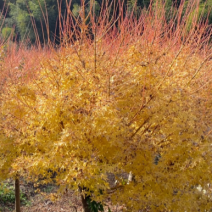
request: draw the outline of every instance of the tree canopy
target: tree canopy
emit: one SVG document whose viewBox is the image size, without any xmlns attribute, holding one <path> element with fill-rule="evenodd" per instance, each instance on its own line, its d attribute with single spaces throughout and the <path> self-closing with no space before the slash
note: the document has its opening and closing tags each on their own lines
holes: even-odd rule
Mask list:
<svg viewBox="0 0 212 212">
<path fill-rule="evenodd" d="M 111 22 L 110 14 L 105 11 L 100 22 L 96 23 L 93 14 L 89 13 L 90 23 L 84 17 L 87 12 L 84 7 L 84 13 L 79 13 L 79 19 L 73 14 L 69 14 L 76 22 L 73 34 L 68 34 L 71 38 L 56 52 L 53 48 L 50 55 L 41 59 L 35 69 L 34 77 L 28 78 L 22 74 L 22 69 L 26 68 L 25 64 L 16 68 L 13 78 L 8 78 L 1 94 L 1 120 L 0 171 L 4 178 L 18 174 L 33 182 L 46 183 L 53 181 L 59 185 L 61 192 L 68 188 L 76 191 L 80 190 L 83 197 L 90 195 L 96 201 L 103 201 L 109 197 L 116 203 L 124 205 L 128 211 L 148 210 L 153 211 L 171 210 L 176 211 L 185 211 L 208 210 L 212 208 L 211 197 L 209 193 L 204 194 L 195 187 L 199 185 L 206 190 L 211 181 L 211 139 L 210 135 L 211 127 L 211 80 L 207 77 L 211 75 L 211 47 L 209 43 L 208 27 L 197 20 L 192 5 L 186 19 L 182 13 L 176 13 L 172 20 L 166 20 L 167 10 L 158 3 L 155 7 L 156 12 L 143 10 L 139 21 L 133 17 L 124 16 L 119 21 Z M 122 173 L 130 173 L 131 171 L 135 179 L 128 183 L 123 179 L 119 179 L 118 185 L 111 188 L 107 179 L 110 172 L 117 177 Z M 84 36 L 89 27 L 92 31 L 94 38 Z M 190 30 L 186 30 L 189 24 Z"/>
</svg>

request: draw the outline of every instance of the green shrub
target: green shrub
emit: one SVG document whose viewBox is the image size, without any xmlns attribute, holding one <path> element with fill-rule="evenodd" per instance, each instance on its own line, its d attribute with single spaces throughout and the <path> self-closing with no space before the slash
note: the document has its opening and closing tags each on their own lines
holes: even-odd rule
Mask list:
<svg viewBox="0 0 212 212">
<path fill-rule="evenodd" d="M 3 204 L 11 203 L 15 203 L 15 193 L 14 186 L 9 185 L 11 184 L 6 183 L 2 183 L 1 185 L 0 183 L 0 198 L 1 202 L 5 203 Z M 25 205 L 27 202 L 27 198 L 25 194 L 21 192 L 20 197 L 21 202 Z"/>
</svg>

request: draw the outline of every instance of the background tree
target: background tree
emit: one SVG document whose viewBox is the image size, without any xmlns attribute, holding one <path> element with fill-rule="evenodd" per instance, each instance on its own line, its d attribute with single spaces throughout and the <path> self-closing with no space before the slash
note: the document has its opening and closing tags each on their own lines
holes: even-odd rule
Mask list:
<svg viewBox="0 0 212 212">
<path fill-rule="evenodd" d="M 26 1 L 18 0 L 9 0 L 11 1 L 6 1 L 6 5 L 10 5 L 7 13 L 5 22 L 3 27 L 8 28 L 12 31 L 15 27 L 14 35 L 16 40 L 25 40 L 29 39 L 33 44 L 34 42 L 43 44 L 47 42 L 49 37 L 50 41 L 60 42 L 60 33 L 64 34 L 66 30 L 64 28 L 59 30 L 65 22 L 65 17 L 67 12 L 67 8 L 66 1 L 64 0 L 59 1 L 60 9 L 61 11 L 59 15 L 58 4 L 57 0 L 46 0 L 48 1 L 40 0 L 30 0 Z M 130 15 L 133 10 L 134 17 L 135 15 L 139 18 L 141 9 L 144 9 L 149 7 L 151 1 L 149 0 L 133 1 L 127 0 L 125 1 L 121 1 L 121 5 L 123 5 L 123 15 Z M 167 11 L 166 18 L 167 20 L 172 19 L 172 14 L 176 12 L 180 5 L 181 1 L 175 0 L 168 0 L 166 1 L 160 1 L 161 5 L 165 5 Z M 204 0 L 200 0 L 199 12 L 204 18 L 209 20 L 209 25 L 211 22 L 211 0 L 206 1 Z M 77 17 L 81 7 L 81 3 L 80 0 L 75 0 L 67 4 L 70 10 Z M 114 1 L 113 5 L 110 12 L 113 17 L 113 11 L 116 11 L 118 17 L 119 9 L 119 1 Z M 101 5 L 106 2 L 99 0 L 94 2 L 96 3 L 95 9 L 96 17 L 98 17 L 98 12 Z M 85 4 L 86 8 L 86 13 L 88 13 L 90 9 L 90 1 L 85 0 Z M 185 7 L 183 11 L 185 12 L 188 2 L 189 1 L 185 1 Z M 110 5 L 112 1 L 107 1 L 108 5 Z M 176 8 L 171 8 L 173 4 Z M 151 2 L 155 4 L 156 0 Z M 1 4 L 2 8 L 4 0 Z"/>
<path fill-rule="evenodd" d="M 55 0 L 43 1 L 45 0 L 37 1 L 39 0 L 27 1 L 23 1 L 19 0 L 14 3 L 10 3 L 10 15 L 16 24 L 17 30 L 20 34 L 21 39 L 29 39 L 33 42 L 38 42 L 40 41 L 42 43 L 47 41 L 50 36 L 50 31 L 51 33 L 55 32 L 55 28 L 58 16 L 57 1 Z"/>
</svg>

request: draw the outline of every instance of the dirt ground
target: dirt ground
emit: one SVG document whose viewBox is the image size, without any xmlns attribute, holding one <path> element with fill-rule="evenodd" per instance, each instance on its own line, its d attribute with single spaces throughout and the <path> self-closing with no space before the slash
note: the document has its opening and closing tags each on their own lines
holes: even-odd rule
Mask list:
<svg viewBox="0 0 212 212">
<path fill-rule="evenodd" d="M 28 183 L 30 184 L 21 184 L 21 191 L 26 195 L 26 199 L 25 204 L 21 209 L 21 212 L 83 212 L 82 204 L 80 195 L 75 194 L 73 191 L 67 191 L 59 200 L 55 201 L 54 202 L 50 200 L 50 198 L 44 196 L 44 195 L 37 193 L 35 193 L 35 189 L 32 184 Z M 3 204 L 2 205 L 0 201 L 0 212 L 14 212 L 14 203 Z M 123 207 L 119 206 L 114 206 L 110 204 L 110 201 L 107 201 L 105 208 L 104 206 L 105 212 L 108 212 L 108 206 L 107 208 L 108 205 L 111 211 L 112 212 L 121 212 L 123 211 Z M 41 191 L 48 195 L 48 194 L 56 192 L 57 188 L 53 185 L 42 186 Z"/>
</svg>

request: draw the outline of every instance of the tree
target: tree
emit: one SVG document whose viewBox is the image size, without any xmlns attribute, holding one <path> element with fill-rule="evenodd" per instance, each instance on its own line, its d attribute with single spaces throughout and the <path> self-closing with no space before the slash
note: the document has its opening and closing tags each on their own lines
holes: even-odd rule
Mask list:
<svg viewBox="0 0 212 212">
<path fill-rule="evenodd" d="M 103 30 L 101 24 L 95 25 L 96 37 L 94 41 L 84 36 L 83 42 L 73 40 L 72 46 L 67 43 L 58 52 L 54 51 L 49 59 L 43 58 L 40 69 L 37 69 L 36 78 L 23 83 L 8 82 L 6 89 L 2 96 L 2 127 L 4 134 L 11 137 L 17 145 L 16 150 L 20 153 L 12 165 L 13 171 L 34 181 L 41 181 L 45 183 L 53 181 L 60 185 L 61 191 L 67 188 L 73 189 L 77 192 L 80 187 L 83 198 L 90 196 L 96 201 L 103 201 L 106 197 L 110 196 L 114 203 L 123 204 L 128 211 L 148 210 L 153 211 L 171 210 L 176 211 L 184 211 L 207 210 L 211 209 L 212 205 L 209 195 L 204 195 L 196 189 L 198 184 L 207 190 L 207 184 L 211 182 L 211 161 L 211 139 L 206 133 L 211 122 L 211 103 L 208 99 L 208 93 L 211 89 L 211 85 L 206 76 L 210 75 L 211 60 L 210 62 L 211 49 L 206 42 L 209 38 L 203 33 L 207 28 L 194 26 L 188 34 L 184 34 L 186 25 L 179 25 L 183 28 L 170 28 L 170 23 L 165 22 L 150 12 L 145 11 L 139 22 L 128 17 L 118 22 L 118 28 L 114 23 L 108 24 Z M 108 173 L 116 174 L 133 172 L 134 180 L 128 184 L 124 179 L 115 187 L 110 188 L 107 178 Z M 161 14 L 163 18 L 166 11 L 163 7 L 157 7 L 161 10 L 157 14 Z M 77 34 L 86 30 L 73 31 Z M 160 156 L 156 164 L 154 158 Z M 93 20 L 92 12 L 89 19 Z M 55 172 L 55 178 L 51 177 Z M 204 43 L 198 41 L 203 39 Z"/>
<path fill-rule="evenodd" d="M 3 27 L 8 28 L 14 28 L 16 26 L 15 32 L 17 41 L 30 39 L 31 43 L 39 43 L 43 44 L 49 40 L 59 43 L 61 42 L 59 38 L 60 33 L 65 33 L 65 29 L 62 27 L 67 20 L 65 20 L 66 13 L 68 7 L 72 11 L 75 16 L 79 15 L 78 13 L 81 7 L 81 0 L 74 0 L 69 3 L 64 0 L 59 1 L 53 0 L 42 1 L 35 0 L 21 1 L 13 0 L 9 2 L 6 1 L 6 6 L 9 3 L 10 6 L 6 15 L 5 23 Z M 113 5 L 110 10 L 111 15 L 114 14 L 113 11 L 116 11 L 118 17 L 119 9 L 119 3 L 120 5 L 120 10 L 123 5 L 124 15 L 130 15 L 133 10 L 134 17 L 136 15 L 139 20 L 139 18 L 141 9 L 144 9 L 149 7 L 151 0 L 143 0 L 141 1 L 115 1 L 114 0 L 115 4 L 111 4 L 112 1 L 107 1 L 107 5 Z M 163 4 L 165 2 L 165 6 L 167 11 L 166 18 L 167 20 L 172 19 L 170 16 L 179 8 L 181 1 L 171 0 L 167 1 L 159 1 Z M 211 24 L 211 15 L 209 14 L 211 6 L 211 1 L 200 0 L 199 12 L 206 20 L 208 13 L 209 15 L 208 19 Z M 99 1 L 95 1 L 95 10 L 96 17 L 98 17 L 100 8 L 103 3 L 104 6 L 105 1 L 97 0 Z M 87 15 L 90 9 L 90 1 L 85 0 L 86 10 Z M 186 6 L 189 1 L 185 1 L 185 6 L 184 10 L 186 10 Z M 58 10 L 58 2 L 61 8 Z M 171 8 L 173 4 L 176 8 Z M 151 3 L 155 4 L 156 0 Z M 4 2 L 2 2 L 1 8 Z M 59 10 L 61 10 L 60 14 Z"/>
<path fill-rule="evenodd" d="M 9 136 L 6 136 L 4 132 L 2 130 L 2 126 L 1 124 L 0 138 L 1 142 L 0 153 L 0 172 L 1 174 L 0 181 L 2 181 L 12 177 L 13 179 L 14 177 L 15 185 L 15 206 L 16 212 L 20 212 L 20 191 L 19 176 L 17 172 L 11 172 L 12 166 L 17 158 L 19 154 L 19 152 L 17 149 L 13 138 Z M 0 117 L 0 121 L 4 119 L 1 115 Z"/>
<path fill-rule="evenodd" d="M 5 87 L 9 83 L 15 85 L 17 81 L 19 82 L 26 82 L 27 78 L 32 78 L 34 69 L 36 70 L 37 62 L 39 65 L 39 59 L 42 54 L 42 50 L 39 51 L 39 55 L 37 49 L 31 49 L 30 52 L 25 50 L 23 52 L 23 48 L 18 49 L 16 45 L 10 45 L 9 46 L 10 42 L 1 44 L 0 59 L 0 69 L 1 73 L 0 82 L 0 107 L 2 107 L 5 99 L 3 97 L 5 93 Z M 18 148 L 19 146 L 19 138 L 13 136 L 9 134 L 4 130 L 7 118 L 12 114 L 4 115 L 2 109 L 0 113 L 0 121 L 1 119 L 0 127 L 0 139 L 1 143 L 0 150 L 0 182 L 5 180 L 9 178 L 14 180 L 15 188 L 15 208 L 16 212 L 20 212 L 20 177 L 19 173 L 13 170 L 13 166 L 16 160 L 19 156 L 23 154 L 22 150 Z M 18 113 L 18 108 L 14 108 Z M 45 56 L 47 56 L 46 52 L 45 50 Z M 10 130 L 16 130 L 15 128 Z M 31 56 L 34 55 L 34 58 Z"/>
<path fill-rule="evenodd" d="M 45 42 L 49 39 L 48 38 L 52 37 L 52 34 L 55 33 L 55 29 L 58 17 L 57 1 L 55 0 L 31 0 L 25 1 L 19 0 L 14 3 L 10 3 L 10 15 L 16 24 L 17 28 L 17 31 L 20 33 L 21 39 L 28 39 L 28 38 L 33 42 L 41 42 L 41 43 Z"/>
</svg>

